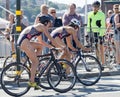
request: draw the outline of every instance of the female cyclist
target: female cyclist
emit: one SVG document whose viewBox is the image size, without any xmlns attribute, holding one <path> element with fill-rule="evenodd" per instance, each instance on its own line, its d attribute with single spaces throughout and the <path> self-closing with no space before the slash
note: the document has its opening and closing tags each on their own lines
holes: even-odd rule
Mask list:
<svg viewBox="0 0 120 97">
<path fill-rule="evenodd" d="M 80 26 L 80 22 L 76 19 L 72 19 L 69 25 L 56 28 L 56 29 L 51 32 L 51 36 L 55 39 L 56 42 L 57 40 L 57 44 L 61 46 L 62 44 L 62 46 L 67 48 L 64 49 L 62 56 L 61 54 L 61 58 L 65 58 L 70 61 L 70 56 L 71 56 L 69 51 L 68 48 L 74 51 L 78 50 L 77 49 L 73 47 L 72 42 L 71 43 L 72 39 L 75 41 L 76 45 L 76 47 L 80 48 L 85 51 L 89 51 L 92 49 L 84 47 L 80 42 L 77 37 L 77 33 L 79 30 Z M 65 44 L 64 39 L 66 39 L 66 43 Z M 69 69 L 68 72 L 69 74 Z"/>
<path fill-rule="evenodd" d="M 39 18 L 40 19 L 40 23 L 39 23 L 35 25 L 29 26 L 22 31 L 18 39 L 17 43 L 20 47 L 21 50 L 25 52 L 31 61 L 32 62 L 31 69 L 31 74 L 30 81 L 28 85 L 32 87 L 35 87 L 35 89 L 39 89 L 39 87 L 34 80 L 35 79 L 35 75 L 37 67 L 37 66 L 39 63 L 37 56 L 38 53 L 39 55 L 42 50 L 42 46 L 45 46 L 51 48 L 52 46 L 46 43 L 42 40 L 41 39 L 40 43 L 34 42 L 31 41 L 32 38 L 38 36 L 36 37 L 40 37 L 40 36 L 43 32 L 47 37 L 55 46 L 56 47 L 58 47 L 56 43 L 53 39 L 48 32 L 48 29 L 51 25 L 51 18 L 50 20 L 49 16 L 44 15 Z"/>
</svg>

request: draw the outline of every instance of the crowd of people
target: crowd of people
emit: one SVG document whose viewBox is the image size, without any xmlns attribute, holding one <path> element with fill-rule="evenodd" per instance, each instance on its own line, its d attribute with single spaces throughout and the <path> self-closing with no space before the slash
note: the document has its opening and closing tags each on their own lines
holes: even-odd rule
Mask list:
<svg viewBox="0 0 120 97">
<path fill-rule="evenodd" d="M 81 44 L 80 39 L 80 27 L 83 26 L 83 22 L 82 18 L 80 14 L 76 12 L 76 6 L 73 2 L 71 5 L 70 3 L 68 10 L 62 17 L 62 18 L 57 17 L 57 12 L 55 8 L 50 8 L 45 4 L 41 5 L 40 8 L 40 12 L 36 17 L 34 24 L 29 26 L 28 19 L 27 21 L 25 16 L 25 19 L 23 13 L 21 16 L 21 23 L 22 31 L 19 36 L 17 43 L 15 43 L 19 45 L 21 50 L 25 52 L 30 59 L 32 63 L 31 68 L 31 76 L 29 85 L 33 87 L 39 88 L 37 85 L 34 81 L 35 74 L 36 72 L 37 66 L 39 62 L 37 58 L 37 54 L 45 54 L 49 52 L 48 48 L 52 48 L 53 46 L 59 48 L 63 51 L 63 56 L 62 54 L 61 58 L 65 58 L 70 61 L 70 53 L 69 49 L 76 51 L 76 47 L 78 47 L 85 51 L 90 51 L 91 49 L 92 48 L 87 48 Z M 116 65 L 117 69 L 120 69 L 120 42 L 120 5 L 117 4 L 113 5 L 113 9 L 109 10 L 108 9 L 107 15 L 104 14 L 100 8 L 100 6 L 101 6 L 99 1 L 95 1 L 92 5 L 92 11 L 88 13 L 87 32 L 85 36 L 91 38 L 93 38 L 91 42 L 95 42 L 96 44 L 96 54 L 102 65 L 102 69 L 104 70 L 105 63 L 104 48 L 104 39 L 105 35 L 110 33 L 114 34 L 114 37 L 113 41 L 115 45 L 116 57 Z M 9 14 L 10 23 L 6 31 L 10 33 L 10 34 L 14 34 L 16 30 L 15 29 L 16 24 L 15 22 L 15 18 L 13 14 Z M 15 51 L 14 46 L 14 39 L 13 35 L 12 37 L 7 36 L 7 40 L 8 38 L 12 43 L 12 51 Z M 31 41 L 31 40 L 34 36 L 37 41 Z M 111 30 L 111 28 L 112 27 L 115 29 Z"/>
</svg>

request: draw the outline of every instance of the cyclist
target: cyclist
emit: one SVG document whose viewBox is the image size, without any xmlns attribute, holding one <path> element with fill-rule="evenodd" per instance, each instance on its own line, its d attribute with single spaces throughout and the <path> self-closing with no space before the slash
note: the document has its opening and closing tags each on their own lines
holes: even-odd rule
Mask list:
<svg viewBox="0 0 120 97">
<path fill-rule="evenodd" d="M 94 10 L 88 13 L 88 18 L 87 29 L 88 27 L 87 32 L 88 32 L 88 36 L 90 36 L 90 39 L 92 35 L 93 37 L 91 38 L 95 40 L 93 41 L 97 44 L 95 45 L 96 47 L 96 53 L 97 57 L 101 60 L 102 64 L 103 67 L 105 63 L 104 52 L 104 44 L 103 46 L 104 39 L 103 41 L 104 38 L 103 37 L 105 34 L 105 15 L 102 11 L 98 10 L 100 9 L 100 2 L 98 1 L 94 1 L 92 5 L 93 9 Z M 104 68 L 105 67 L 101 68 L 104 69 Z"/>
<path fill-rule="evenodd" d="M 37 57 L 37 54 L 41 54 L 40 53 L 42 50 L 42 46 L 45 46 L 51 48 L 52 46 L 46 43 L 42 40 L 41 41 L 40 40 L 41 44 L 36 42 L 32 42 L 31 40 L 32 38 L 37 36 L 40 37 L 41 37 L 40 35 L 44 33 L 51 41 L 55 46 L 56 47 L 58 47 L 56 43 L 53 39 L 48 32 L 48 29 L 51 25 L 51 20 L 48 16 L 44 15 L 39 18 L 40 19 L 40 23 L 30 26 L 29 26 L 26 28 L 21 32 L 19 37 L 17 43 L 20 47 L 20 49 L 24 51 L 27 55 L 31 61 L 32 62 L 31 69 L 31 73 L 30 82 L 27 84 L 30 86 L 36 88 L 34 89 L 39 89 L 39 87 L 35 81 L 34 82 L 36 72 L 37 66 L 39 63 L 39 61 Z"/>
<path fill-rule="evenodd" d="M 56 28 L 56 29 L 51 32 L 51 36 L 55 39 L 56 42 L 57 40 L 58 45 L 64 45 L 62 46 L 66 47 L 66 49 L 64 51 L 62 56 L 60 57 L 63 58 L 64 57 L 68 60 L 70 60 L 70 55 L 68 54 L 70 54 L 68 49 L 67 49 L 67 47 L 74 51 L 78 50 L 77 49 L 73 47 L 73 46 L 71 42 L 72 38 L 73 38 L 76 44 L 76 47 L 81 48 L 81 49 L 86 51 L 90 51 L 92 49 L 84 47 L 80 42 L 77 37 L 77 31 L 79 30 L 80 24 L 80 23 L 77 19 L 73 18 L 68 25 Z M 66 39 L 66 43 L 64 43 L 64 39 Z"/>
</svg>

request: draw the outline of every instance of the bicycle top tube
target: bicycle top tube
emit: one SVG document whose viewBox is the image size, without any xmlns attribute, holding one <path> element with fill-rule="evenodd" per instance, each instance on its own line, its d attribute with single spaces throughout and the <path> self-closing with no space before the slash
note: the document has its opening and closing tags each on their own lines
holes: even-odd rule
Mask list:
<svg viewBox="0 0 120 97">
<path fill-rule="evenodd" d="M 41 55 L 36 56 L 39 57 L 47 57 L 48 56 L 55 57 L 53 51 L 56 51 L 60 49 L 54 48 L 53 48 L 49 50 L 51 51 L 47 54 Z"/>
</svg>

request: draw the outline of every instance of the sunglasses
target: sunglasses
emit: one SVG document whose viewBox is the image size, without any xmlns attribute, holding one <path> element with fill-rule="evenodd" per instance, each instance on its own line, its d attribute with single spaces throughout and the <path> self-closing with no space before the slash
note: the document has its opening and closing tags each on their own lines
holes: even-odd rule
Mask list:
<svg viewBox="0 0 120 97">
<path fill-rule="evenodd" d="M 55 10 L 54 12 L 50 12 L 52 13 L 56 13 Z"/>
<path fill-rule="evenodd" d="M 120 9 L 118 8 L 113 8 L 116 9 Z"/>
<path fill-rule="evenodd" d="M 112 12 L 109 12 L 109 14 L 112 14 Z"/>
</svg>

